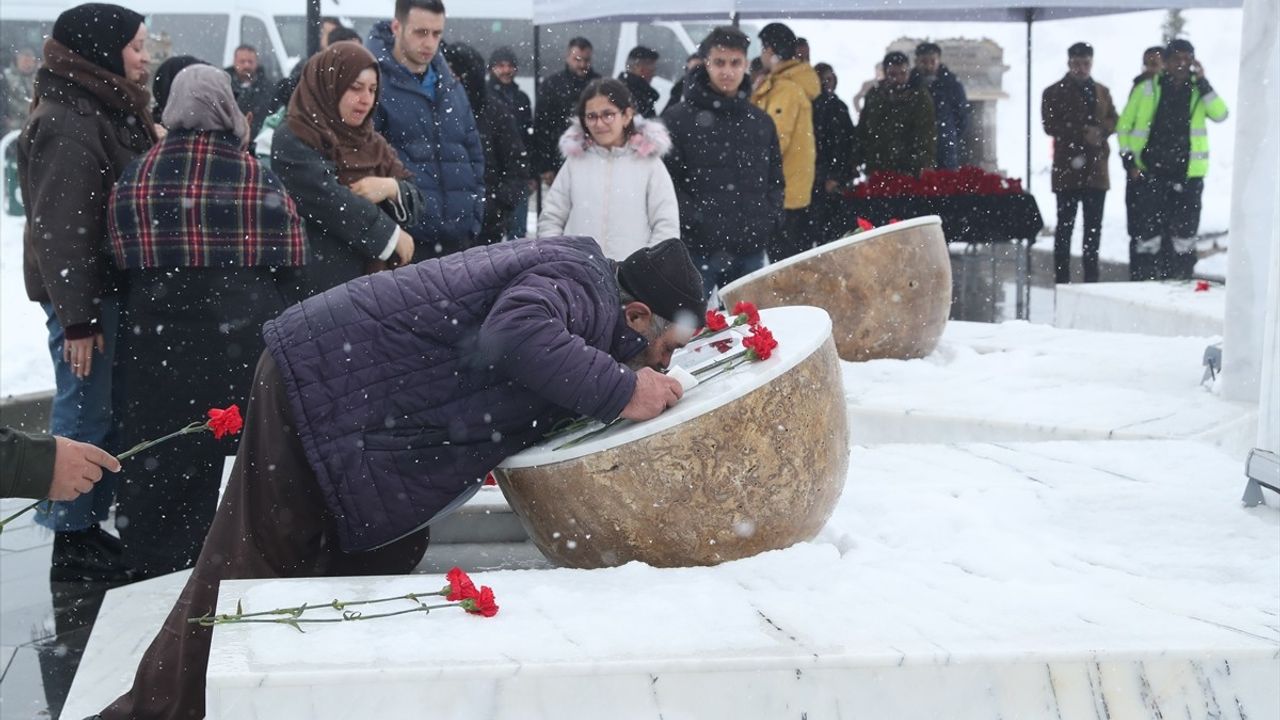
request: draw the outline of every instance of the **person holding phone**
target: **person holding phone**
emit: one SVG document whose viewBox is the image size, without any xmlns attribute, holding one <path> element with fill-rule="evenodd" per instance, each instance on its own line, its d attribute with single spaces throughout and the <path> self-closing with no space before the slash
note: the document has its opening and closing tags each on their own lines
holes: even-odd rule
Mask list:
<svg viewBox="0 0 1280 720">
<path fill-rule="evenodd" d="M 1164 70 L 1134 87 L 1117 126 L 1118 143 L 1128 178 L 1126 194 L 1131 242 L 1130 276 L 1132 280 L 1191 278 L 1197 258 L 1195 242 L 1199 224 L 1204 181 L 1209 169 L 1209 146 L 1206 119 L 1221 122 L 1227 118 L 1228 106 L 1210 85 L 1189 41 L 1175 38 L 1164 50 Z"/>
</svg>

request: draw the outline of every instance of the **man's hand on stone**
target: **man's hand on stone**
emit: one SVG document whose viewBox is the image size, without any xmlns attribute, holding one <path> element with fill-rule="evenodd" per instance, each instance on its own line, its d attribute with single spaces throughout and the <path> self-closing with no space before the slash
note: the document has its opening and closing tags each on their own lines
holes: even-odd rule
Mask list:
<svg viewBox="0 0 1280 720">
<path fill-rule="evenodd" d="M 647 420 L 655 417 L 679 401 L 683 394 L 682 387 L 678 381 L 647 367 L 636 372 L 636 385 L 631 399 L 621 412 L 620 416 L 633 421 Z"/>
</svg>

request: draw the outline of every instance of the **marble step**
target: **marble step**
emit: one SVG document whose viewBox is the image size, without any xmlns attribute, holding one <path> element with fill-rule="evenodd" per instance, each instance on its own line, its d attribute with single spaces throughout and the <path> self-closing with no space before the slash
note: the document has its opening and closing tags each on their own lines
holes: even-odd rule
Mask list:
<svg viewBox="0 0 1280 720">
<path fill-rule="evenodd" d="M 109 591 L 105 596 L 61 716 L 78 719 L 92 716 L 130 687 L 137 664 L 176 600 L 191 571 L 182 571 Z M 454 566 L 481 572 L 508 569 L 549 569 L 551 565 L 531 542 L 478 543 L 457 541 L 438 543 L 433 539 L 430 548 L 414 572 L 418 574 L 442 575 Z M 492 516 L 476 518 L 479 522 L 492 524 Z"/>
<path fill-rule="evenodd" d="M 443 717 L 508 719 L 586 717 L 635 718 L 935 718 L 1188 719 L 1280 717 L 1280 516 L 1273 507 L 1241 508 L 1241 459 L 1205 444 L 1185 440 L 886 446 L 853 449 L 846 493 L 816 540 L 715 567 L 662 569 L 635 563 L 612 569 L 480 570 L 473 579 L 496 590 L 502 611 L 490 620 L 447 610 L 360 622 L 307 626 L 305 635 L 287 627 L 236 625 L 215 628 L 208 674 L 208 718 L 300 719 L 420 716 L 424 706 Z M 267 609 L 334 597 L 360 599 L 402 595 L 442 581 L 432 576 L 228 581 L 221 588 L 219 611 Z"/>
</svg>

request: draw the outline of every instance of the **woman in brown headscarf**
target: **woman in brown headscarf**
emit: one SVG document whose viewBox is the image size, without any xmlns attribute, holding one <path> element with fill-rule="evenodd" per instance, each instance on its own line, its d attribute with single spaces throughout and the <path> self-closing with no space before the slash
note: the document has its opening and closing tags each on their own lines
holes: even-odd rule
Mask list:
<svg viewBox="0 0 1280 720">
<path fill-rule="evenodd" d="M 288 107 L 286 121 L 277 131 L 272 141 L 272 167 L 291 194 L 305 223 L 310 254 L 301 290 L 303 298 L 358 277 L 378 261 L 405 262 L 413 256 L 413 239 L 402 229 L 416 224 L 422 204 L 419 193 L 390 145 L 373 129 L 372 118 L 378 95 L 379 73 L 376 58 L 356 42 L 338 42 L 308 60 Z"/>
</svg>

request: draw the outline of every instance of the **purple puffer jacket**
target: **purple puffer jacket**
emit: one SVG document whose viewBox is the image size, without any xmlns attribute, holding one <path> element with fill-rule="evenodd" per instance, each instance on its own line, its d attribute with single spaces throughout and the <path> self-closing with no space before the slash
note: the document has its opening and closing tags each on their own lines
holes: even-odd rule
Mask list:
<svg viewBox="0 0 1280 720">
<path fill-rule="evenodd" d="M 331 511 L 337 516 L 340 546 L 349 553 L 381 546 L 422 527 L 477 489 L 485 474 L 509 455 L 540 441 L 557 420 L 581 413 L 607 422 L 617 417 L 632 395 L 636 375 L 621 364 L 645 349 L 647 342 L 624 323 L 612 264 L 590 238 L 566 237 L 500 243 L 359 278 L 298 303 L 264 326 L 266 344 L 283 375 L 300 439 Z"/>
</svg>

